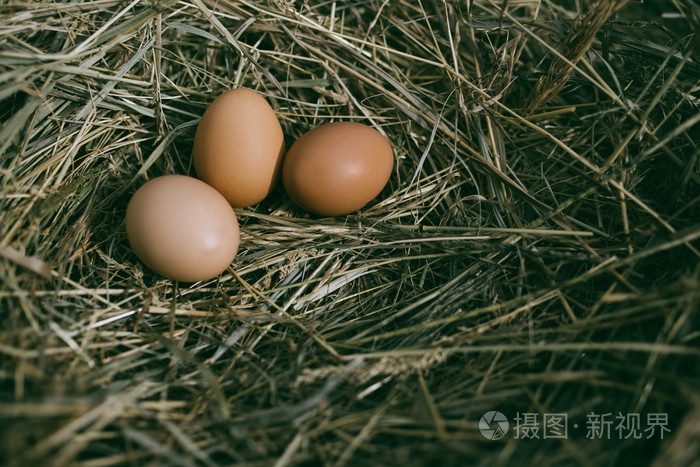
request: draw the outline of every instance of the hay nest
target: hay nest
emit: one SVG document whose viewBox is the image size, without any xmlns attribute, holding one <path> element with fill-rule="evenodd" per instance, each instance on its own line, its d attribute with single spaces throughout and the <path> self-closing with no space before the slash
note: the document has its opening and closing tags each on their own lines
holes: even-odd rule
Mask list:
<svg viewBox="0 0 700 467">
<path fill-rule="evenodd" d="M 7 466 L 218 465 L 616 465 L 689 465 L 700 457 L 700 173 L 698 162 L 700 8 L 691 0 L 658 1 L 642 6 L 622 0 L 546 2 L 360 0 L 356 2 L 179 0 L 39 3 L 18 0 L 0 7 L 0 378 L 0 462 Z M 281 187 L 259 205 L 238 210 L 243 246 L 231 267 L 215 280 L 178 285 L 147 270 L 129 248 L 122 221 L 130 195 L 148 179 L 170 173 L 193 175 L 191 148 L 197 121 L 216 94 L 240 86 L 258 90 L 276 110 L 289 146 L 300 134 L 322 123 L 349 119 L 375 127 L 392 142 L 397 162 L 383 194 L 358 213 L 334 218 L 312 217 L 291 203 Z M 509 425 L 492 418 L 479 422 L 490 411 L 502 412 Z"/>
</svg>

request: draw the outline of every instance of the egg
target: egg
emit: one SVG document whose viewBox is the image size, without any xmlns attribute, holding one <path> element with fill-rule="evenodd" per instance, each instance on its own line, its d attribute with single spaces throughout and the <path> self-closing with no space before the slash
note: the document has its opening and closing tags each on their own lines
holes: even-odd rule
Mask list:
<svg viewBox="0 0 700 467">
<path fill-rule="evenodd" d="M 379 194 L 388 181 L 392 171 L 394 161 L 392 147 L 385 137 L 374 129 L 366 125 L 354 122 L 334 122 L 317 127 L 303 134 L 290 148 L 285 157 L 282 173 L 284 187 L 292 200 L 298 205 L 307 210 L 320 215 L 331 216 L 343 215 L 359 210 Z"/>
<path fill-rule="evenodd" d="M 142 185 L 134 194 L 128 204 L 125 219 L 127 237 L 136 255 L 152 270 L 170 279 L 186 282 L 195 282 L 215 278 L 228 267 L 236 256 L 239 244 L 239 228 L 235 212 L 225 198 L 213 188 L 197 178 L 178 175 L 167 175 L 155 178 Z"/>
<path fill-rule="evenodd" d="M 197 176 L 217 190 L 235 207 L 247 207 L 260 202 L 270 193 L 278 181 L 285 149 L 284 137 L 281 126 L 273 110 L 263 96 L 251 89 L 239 88 L 224 93 L 217 97 L 204 112 L 196 130 L 193 147 L 194 166 Z"/>
</svg>

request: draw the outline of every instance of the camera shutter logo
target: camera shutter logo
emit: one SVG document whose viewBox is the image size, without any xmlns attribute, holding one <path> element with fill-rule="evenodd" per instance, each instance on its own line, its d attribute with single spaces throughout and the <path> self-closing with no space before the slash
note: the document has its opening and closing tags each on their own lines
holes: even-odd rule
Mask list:
<svg viewBox="0 0 700 467">
<path fill-rule="evenodd" d="M 489 411 L 482 416 L 479 422 L 479 428 L 482 435 L 489 440 L 498 440 L 502 438 L 507 434 L 509 427 L 509 421 L 503 413 L 496 411 Z"/>
</svg>

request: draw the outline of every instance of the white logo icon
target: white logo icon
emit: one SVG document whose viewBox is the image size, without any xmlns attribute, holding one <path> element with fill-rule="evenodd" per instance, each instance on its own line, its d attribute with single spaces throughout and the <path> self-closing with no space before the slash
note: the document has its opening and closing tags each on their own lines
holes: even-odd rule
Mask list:
<svg viewBox="0 0 700 467">
<path fill-rule="evenodd" d="M 507 434 L 509 427 L 509 421 L 503 413 L 496 411 L 489 411 L 482 416 L 479 423 L 479 428 L 482 435 L 489 440 L 498 440 L 502 438 Z"/>
</svg>

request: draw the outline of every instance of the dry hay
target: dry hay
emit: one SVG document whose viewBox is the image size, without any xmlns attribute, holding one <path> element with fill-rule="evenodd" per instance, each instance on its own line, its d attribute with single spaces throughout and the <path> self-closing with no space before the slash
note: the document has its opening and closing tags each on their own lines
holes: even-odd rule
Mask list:
<svg viewBox="0 0 700 467">
<path fill-rule="evenodd" d="M 4 2 L 0 8 L 0 306 L 1 400 L 0 458 L 4 465 L 355 465 L 691 465 L 700 455 L 699 211 L 698 120 L 700 8 L 691 0 L 637 3 L 622 1 L 390 1 L 324 2 L 183 0 L 182 1 Z M 308 128 L 335 120 L 356 120 L 381 130 L 395 147 L 395 171 L 381 197 L 357 214 L 329 219 L 310 216 L 292 205 L 281 188 L 259 205 L 237 211 L 242 228 L 242 249 L 229 270 L 213 281 L 178 285 L 145 269 L 130 249 L 123 228 L 124 209 L 132 192 L 147 179 L 169 173 L 192 174 L 191 147 L 197 120 L 216 94 L 239 85 L 264 93 L 279 117 L 289 145 Z M 478 430 L 479 418 L 489 410 L 502 410 L 514 424 L 516 414 L 568 414 L 568 439 L 517 439 L 512 430 L 500 441 L 486 440 Z M 640 413 L 643 429 L 649 414 L 667 414 L 669 432 L 635 440 L 612 427 L 611 440 L 586 438 L 588 415 Z"/>
</svg>

